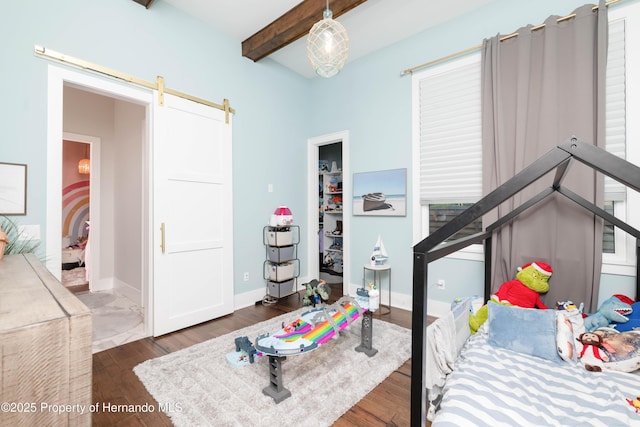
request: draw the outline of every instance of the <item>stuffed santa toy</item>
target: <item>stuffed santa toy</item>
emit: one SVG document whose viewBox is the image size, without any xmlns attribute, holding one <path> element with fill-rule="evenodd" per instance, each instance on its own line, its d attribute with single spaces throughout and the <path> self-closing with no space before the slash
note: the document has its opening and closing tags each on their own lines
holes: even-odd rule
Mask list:
<svg viewBox="0 0 640 427">
<path fill-rule="evenodd" d="M 540 294 L 548 292 L 549 288 L 548 281 L 552 274 L 552 269 L 548 264 L 541 262 L 533 262 L 520 267 L 516 275 L 516 279 L 503 283 L 492 298 L 498 302 L 506 303 L 524 308 L 530 308 L 549 309 L 541 300 Z"/>
</svg>

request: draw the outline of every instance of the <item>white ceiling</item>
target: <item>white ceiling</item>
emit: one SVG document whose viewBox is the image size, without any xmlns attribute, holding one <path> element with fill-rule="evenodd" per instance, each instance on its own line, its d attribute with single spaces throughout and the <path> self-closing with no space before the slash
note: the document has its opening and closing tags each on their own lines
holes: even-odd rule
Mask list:
<svg viewBox="0 0 640 427">
<path fill-rule="evenodd" d="M 419 0 L 369 0 L 336 19 L 346 27 L 350 42 L 349 62 L 439 24 L 483 6 L 494 0 L 439 0 L 435 1 Z M 299 0 L 156 0 L 167 3 L 205 22 L 220 31 L 241 42 L 263 28 L 299 3 Z M 309 79 L 315 76 L 306 56 L 306 36 L 273 53 L 268 57 Z"/>
</svg>

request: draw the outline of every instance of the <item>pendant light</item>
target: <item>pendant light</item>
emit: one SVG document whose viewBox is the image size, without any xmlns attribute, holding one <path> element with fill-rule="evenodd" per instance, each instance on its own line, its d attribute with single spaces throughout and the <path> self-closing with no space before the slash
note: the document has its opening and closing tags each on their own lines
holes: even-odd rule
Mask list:
<svg viewBox="0 0 640 427">
<path fill-rule="evenodd" d="M 325 78 L 329 78 L 339 73 L 346 63 L 348 56 L 348 38 L 346 30 L 340 23 L 332 19 L 332 13 L 329 7 L 329 1 L 327 0 L 327 4 L 326 9 L 323 14 L 323 19 L 315 24 L 311 29 L 307 41 L 307 56 L 316 73 L 320 76 Z"/>
<path fill-rule="evenodd" d="M 78 166 L 78 172 L 81 174 L 90 174 L 90 160 L 88 157 L 88 144 L 85 144 L 85 157 L 79 161 Z"/>
</svg>

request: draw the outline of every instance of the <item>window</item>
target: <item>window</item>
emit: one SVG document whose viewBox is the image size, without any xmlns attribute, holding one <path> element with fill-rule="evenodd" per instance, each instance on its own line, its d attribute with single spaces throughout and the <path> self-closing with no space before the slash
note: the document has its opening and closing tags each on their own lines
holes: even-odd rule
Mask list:
<svg viewBox="0 0 640 427">
<path fill-rule="evenodd" d="M 635 164 L 640 166 L 640 123 L 630 118 L 636 117 L 640 111 L 640 54 L 638 47 L 640 43 L 640 4 L 631 4 L 609 9 L 609 44 L 607 69 L 606 108 L 607 119 L 606 124 L 606 150 Z M 605 222 L 603 245 L 603 273 L 635 275 L 635 240 L 621 230 Z M 640 207 L 640 194 L 606 177 L 605 182 L 605 210 L 636 228 L 640 228 L 640 217 L 629 215 Z"/>
<path fill-rule="evenodd" d="M 609 28 L 609 46 L 607 60 L 606 103 L 606 149 L 617 156 L 626 159 L 626 117 L 625 38 L 625 19 L 610 21 Z M 623 219 L 624 205 L 626 198 L 626 187 L 609 177 L 605 177 L 604 186 L 605 192 L 604 197 L 605 201 L 604 208 L 608 213 Z M 608 257 L 610 261 L 617 256 L 624 257 L 625 246 L 623 236 L 616 236 L 616 229 L 611 223 L 605 222 L 603 232 L 603 249 L 604 259 Z"/>
<path fill-rule="evenodd" d="M 419 184 L 420 216 L 422 220 L 421 235 L 415 237 L 419 240 L 425 237 L 481 198 L 482 194 L 482 168 L 480 74 L 480 53 L 477 52 L 466 57 L 428 70 L 414 77 L 414 88 L 417 92 L 418 114 L 417 121 L 419 125 L 417 155 L 419 159 Z M 482 227 L 481 219 L 471 224 L 451 238 L 458 238 L 481 231 Z M 475 248 L 476 253 L 482 248 Z"/>
<path fill-rule="evenodd" d="M 413 75 L 414 169 L 414 188 L 421 203 L 415 212 L 414 241 L 418 242 L 472 204 L 481 198 L 482 171 L 481 144 L 480 51 L 466 56 L 433 66 L 422 72 Z M 640 76 L 640 48 L 632 49 L 632 45 L 640 46 L 640 4 L 609 9 L 609 45 L 607 69 L 606 128 L 606 150 L 640 165 L 640 125 L 626 119 L 640 111 L 640 79 L 628 81 L 627 76 Z M 634 275 L 635 253 L 635 241 L 609 223 L 605 223 L 603 238 L 603 272 Z M 638 229 L 640 219 L 633 221 L 628 212 L 640 208 L 640 195 L 606 176 L 605 181 L 605 210 Z M 477 247 L 458 252 L 455 257 L 477 259 L 482 250 L 478 244 Z M 481 230 L 481 222 L 477 221 L 453 237 L 458 238 Z M 635 145 L 626 141 L 639 141 Z"/>
</svg>

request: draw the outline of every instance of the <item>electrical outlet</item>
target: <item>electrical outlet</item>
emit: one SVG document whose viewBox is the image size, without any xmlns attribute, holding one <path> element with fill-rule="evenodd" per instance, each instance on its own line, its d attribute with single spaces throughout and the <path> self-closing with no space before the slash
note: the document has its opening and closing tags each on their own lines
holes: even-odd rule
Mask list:
<svg viewBox="0 0 640 427">
<path fill-rule="evenodd" d="M 437 288 L 443 290 L 445 289 L 445 280 L 443 279 L 439 279 L 437 282 Z"/>
<path fill-rule="evenodd" d="M 243 280 L 245 281 L 249 281 L 249 272 L 244 272 L 243 276 Z"/>
</svg>

